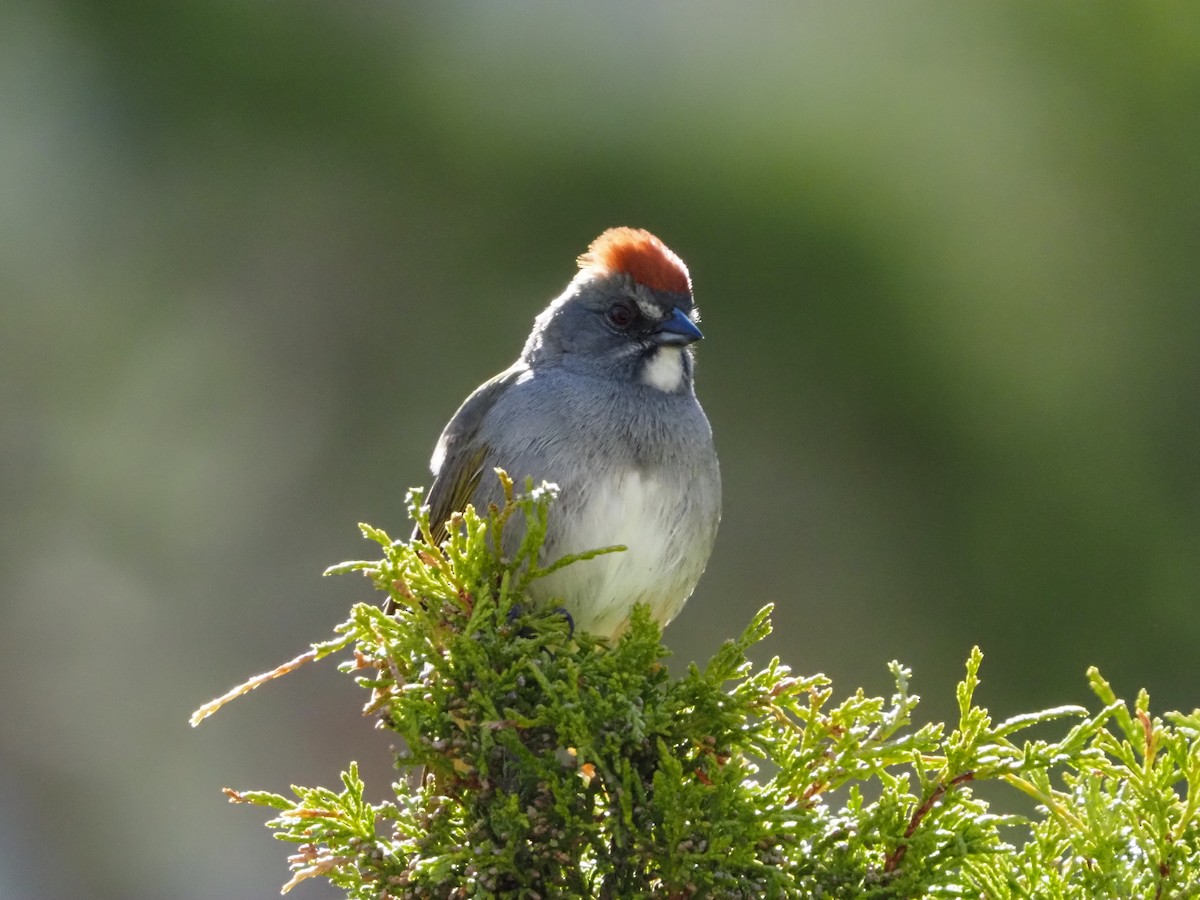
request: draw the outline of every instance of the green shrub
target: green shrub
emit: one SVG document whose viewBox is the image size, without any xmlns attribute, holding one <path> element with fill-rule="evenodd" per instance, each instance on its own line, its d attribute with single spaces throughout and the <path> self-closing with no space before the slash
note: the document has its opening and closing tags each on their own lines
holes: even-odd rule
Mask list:
<svg viewBox="0 0 1200 900">
<path fill-rule="evenodd" d="M 838 703 L 828 678 L 795 676 L 777 659 L 754 672 L 746 652 L 770 631 L 768 607 L 706 664 L 672 678 L 658 628 L 642 608 L 613 647 L 573 631 L 563 614 L 531 605 L 524 593 L 531 580 L 547 574 L 536 562 L 555 491 L 549 484 L 517 494 L 501 472 L 509 496 L 504 508 L 458 515 L 443 548 L 433 547 L 419 492 L 409 495 L 419 535 L 406 543 L 363 525 L 364 534 L 382 547 L 383 559 L 337 565 L 329 573 L 361 571 L 398 604 L 394 617 L 372 604 L 357 604 L 332 640 L 197 711 L 195 723 L 232 697 L 310 660 L 352 648 L 354 657 L 341 665 L 370 694 L 365 710 L 404 738 L 393 797 L 370 803 L 353 762 L 342 776 L 342 791 L 295 787 L 296 800 L 258 791 L 227 791 L 232 800 L 274 808 L 277 837 L 298 844 L 287 889 L 307 877 L 324 876 L 353 898 L 598 897 L 822 897 L 1155 898 L 1199 896 L 1200 714 L 1152 717 L 1144 691 L 1129 709 L 1094 669 L 1087 676 L 1101 706 L 1096 712 L 1065 706 L 995 722 L 973 700 L 982 654 L 974 648 L 957 691 L 959 721 L 952 726 L 914 723 L 909 670 L 892 662 L 895 693 L 887 699 L 856 693 Z M 985 781 L 1015 788 L 1037 804 L 1033 815 L 996 814 L 972 789 Z M 527 529 L 516 559 L 502 558 L 500 536 L 509 526 Z M 1055 740 L 1020 737 L 1038 725 L 1062 733 Z"/>
</svg>

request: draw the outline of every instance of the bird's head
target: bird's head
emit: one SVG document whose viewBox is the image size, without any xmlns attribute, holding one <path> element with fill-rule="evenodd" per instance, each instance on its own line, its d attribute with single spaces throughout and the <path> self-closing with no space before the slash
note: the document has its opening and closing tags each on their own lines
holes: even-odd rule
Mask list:
<svg viewBox="0 0 1200 900">
<path fill-rule="evenodd" d="M 692 360 L 690 345 L 702 338 L 687 268 L 677 255 L 649 231 L 620 226 L 603 232 L 578 259 L 579 271 L 565 291 L 538 316 L 522 356 L 533 367 L 559 365 L 586 375 L 643 384 L 668 393 L 684 392 L 691 388 Z"/>
</svg>

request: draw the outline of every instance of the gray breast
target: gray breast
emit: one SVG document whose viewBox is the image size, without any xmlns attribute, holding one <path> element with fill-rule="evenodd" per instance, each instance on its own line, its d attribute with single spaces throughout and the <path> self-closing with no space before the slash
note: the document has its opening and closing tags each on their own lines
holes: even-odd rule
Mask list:
<svg viewBox="0 0 1200 900">
<path fill-rule="evenodd" d="M 489 413 L 483 430 L 491 450 L 489 465 L 504 467 L 521 487 L 526 476 L 559 484 L 560 498 L 552 511 L 543 561 L 623 542 L 630 550 L 575 564 L 536 584 L 535 593 L 564 603 L 581 629 L 600 634 L 619 634 L 635 601 L 649 603 L 661 623 L 671 620 L 696 585 L 712 547 L 720 514 L 720 477 L 708 421 L 692 393 L 667 394 L 652 387 L 541 373 L 512 386 Z M 499 492 L 494 480 L 485 475 L 475 503 L 497 501 Z M 519 529 L 505 535 L 511 553 L 520 539 Z"/>
</svg>

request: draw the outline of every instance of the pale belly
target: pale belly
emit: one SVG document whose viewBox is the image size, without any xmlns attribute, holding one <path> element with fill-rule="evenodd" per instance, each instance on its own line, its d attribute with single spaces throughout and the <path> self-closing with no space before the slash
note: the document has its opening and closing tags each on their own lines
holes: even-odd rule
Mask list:
<svg viewBox="0 0 1200 900">
<path fill-rule="evenodd" d="M 535 597 L 560 603 L 571 613 L 576 629 L 615 638 L 626 628 L 634 604 L 648 603 L 655 619 L 664 625 L 678 613 L 699 579 L 710 551 L 714 529 L 703 521 L 704 512 L 690 503 L 688 486 L 636 470 L 628 470 L 609 479 L 583 497 L 561 495 L 559 510 L 552 510 L 544 564 L 565 555 L 623 543 L 628 549 L 575 563 L 530 585 Z"/>
</svg>

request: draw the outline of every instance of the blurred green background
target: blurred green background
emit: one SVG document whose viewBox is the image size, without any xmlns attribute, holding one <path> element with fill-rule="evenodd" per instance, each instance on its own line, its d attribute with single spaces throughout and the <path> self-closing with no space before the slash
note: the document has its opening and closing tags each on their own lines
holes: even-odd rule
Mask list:
<svg viewBox="0 0 1200 900">
<path fill-rule="evenodd" d="M 797 4 L 37 3 L 15 0 L 0 12 L 0 898 L 251 898 L 277 896 L 288 848 L 271 840 L 259 811 L 228 807 L 218 788 L 334 784 L 345 760 L 358 758 L 377 798 L 389 785 L 388 740 L 359 715 L 360 692 L 328 662 L 263 689 L 193 731 L 185 718 L 200 703 L 319 640 L 369 588 L 360 579 L 320 579 L 323 566 L 371 552 L 354 527 L 361 520 L 404 534 L 403 491 L 422 482 L 436 433 L 469 390 L 514 359 L 534 316 L 574 273 L 573 259 L 602 228 L 623 223 L 651 228 L 689 263 L 705 320 L 697 382 L 723 456 L 724 525 L 705 580 L 667 635 L 679 665 L 706 657 L 767 601 L 777 602 L 776 632 L 761 652 L 834 677 L 837 693 L 888 691 L 887 660 L 912 664 L 926 717 L 945 718 L 970 645 L 986 651 L 980 700 L 998 716 L 1089 699 L 1083 669 L 1098 664 L 1126 697 L 1147 686 L 1158 710 L 1200 706 L 1200 15 L 1193 4 Z M 336 897 L 323 885 L 303 884 L 293 897 Z"/>
</svg>

